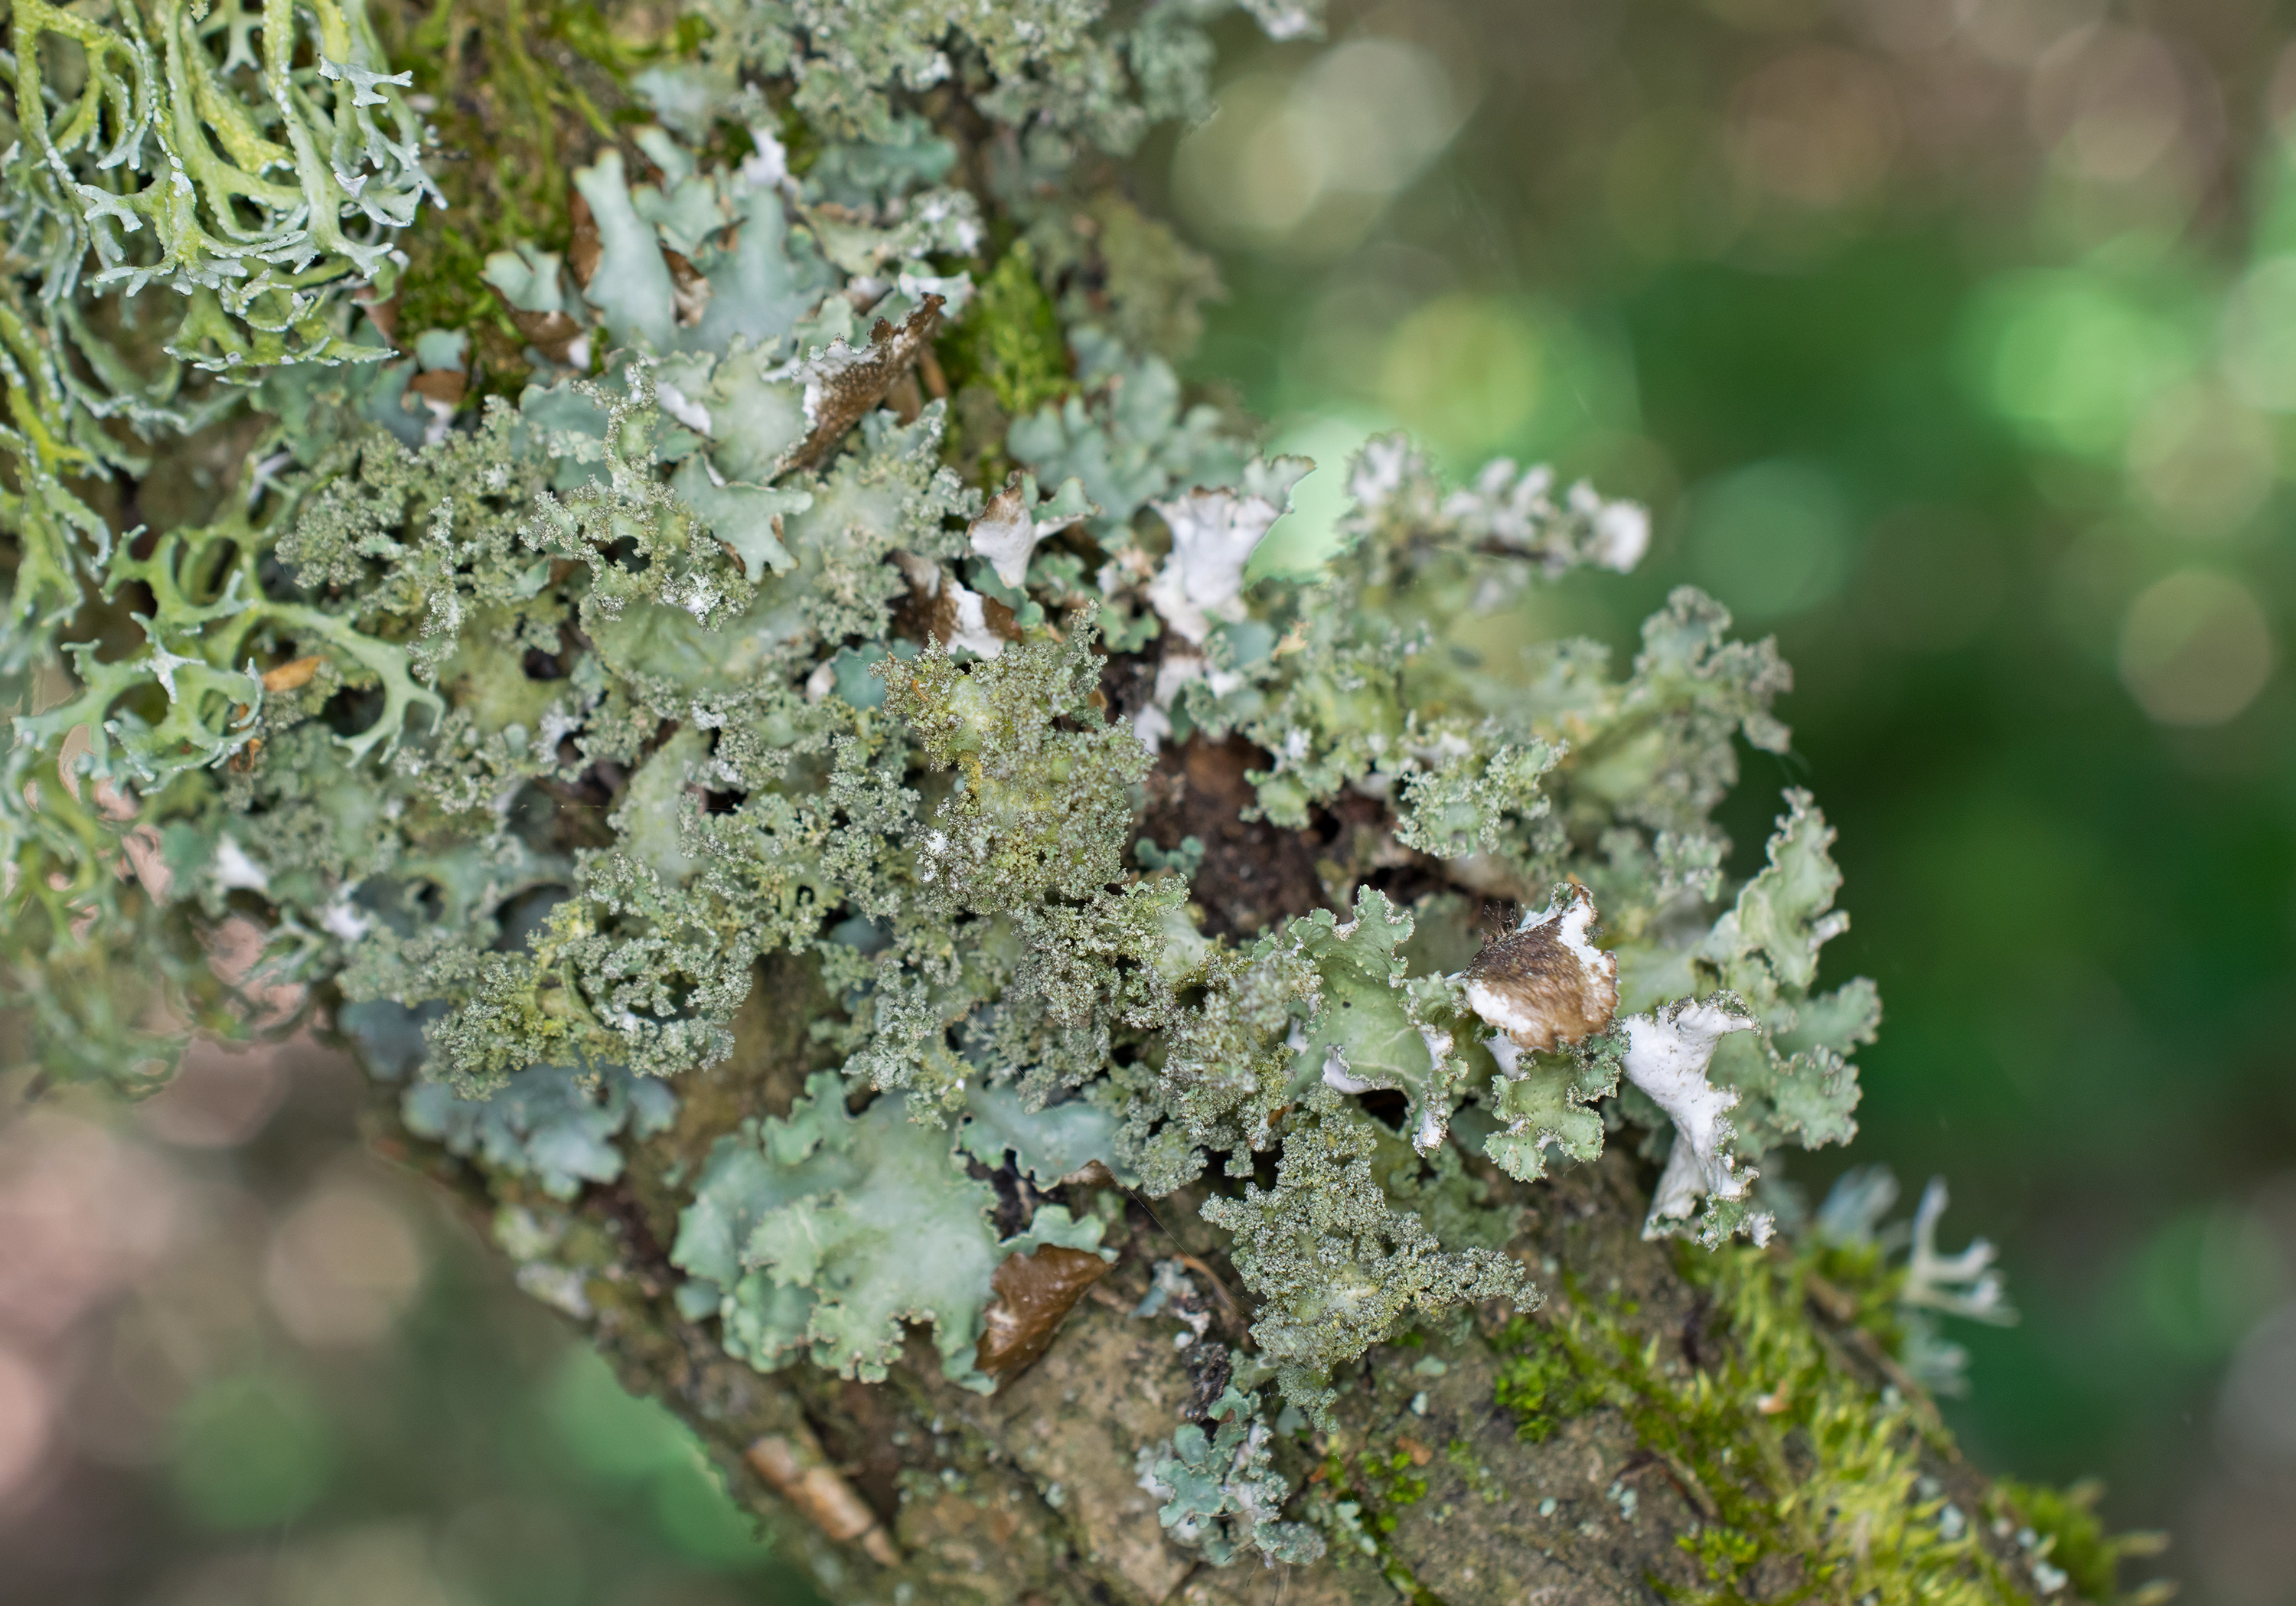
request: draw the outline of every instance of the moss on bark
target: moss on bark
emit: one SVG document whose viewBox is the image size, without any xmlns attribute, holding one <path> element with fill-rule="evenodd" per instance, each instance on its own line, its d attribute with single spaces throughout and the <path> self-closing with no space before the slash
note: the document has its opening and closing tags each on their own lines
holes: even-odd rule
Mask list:
<svg viewBox="0 0 2296 1606">
<path fill-rule="evenodd" d="M 1494 1302 L 1441 1329 L 1420 1329 L 1340 1371 L 1336 1429 L 1321 1433 L 1289 1418 L 1275 1446 L 1278 1466 L 1304 1487 L 1292 1511 L 1324 1533 L 1328 1554 L 1312 1566 L 1213 1565 L 1169 1539 L 1141 1478 L 1140 1451 L 1169 1437 L 1200 1390 L 1190 1351 L 1242 1341 L 1249 1317 L 1219 1233 L 1197 1218 L 1198 1190 L 1126 1208 L 1115 1270 L 1078 1304 L 1045 1356 L 985 1397 L 951 1384 L 921 1329 L 885 1383 L 862 1386 L 802 1364 L 766 1375 L 725 1355 L 714 1334 L 680 1315 L 666 1248 L 676 1233 L 679 1179 L 742 1114 L 784 1110 L 818 1056 L 805 1028 L 827 1002 L 806 965 L 782 959 L 751 996 L 731 1060 L 685 1080 L 676 1125 L 635 1147 L 625 1177 L 565 1204 L 408 1137 L 385 1099 L 370 1115 L 376 1146 L 435 1177 L 497 1243 L 553 1240 L 521 1280 L 550 1294 L 634 1391 L 660 1400 L 695 1430 L 739 1502 L 838 1606 L 938 1599 L 1012 1606 L 1119 1602 L 1130 1606 L 1414 1602 L 1414 1606 L 1562 1606 L 1620 1601 L 1982 1601 L 2033 1598 L 2070 1561 L 2081 1569 L 2056 1597 L 2111 1601 L 2117 1550 L 2076 1499 L 1990 1480 L 1959 1454 L 1925 1396 L 1901 1376 L 1870 1328 L 1873 1306 L 1822 1273 L 1814 1253 L 1644 1241 L 1647 1167 L 1620 1149 L 1530 1190 L 1488 1173 L 1523 1210 L 1508 1251 L 1544 1281 L 1560 1266 L 1604 1267 L 1532 1311 Z M 1210 1320 L 1201 1338 L 1174 1315 L 1136 1316 L 1159 1262 L 1180 1257 L 1199 1272 Z M 1067 1190 L 1081 1211 L 1091 1185 Z"/>
</svg>

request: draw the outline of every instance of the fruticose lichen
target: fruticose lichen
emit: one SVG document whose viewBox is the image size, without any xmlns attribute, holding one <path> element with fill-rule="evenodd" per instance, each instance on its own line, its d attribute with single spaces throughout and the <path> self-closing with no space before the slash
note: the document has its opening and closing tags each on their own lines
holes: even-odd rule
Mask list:
<svg viewBox="0 0 2296 1606">
<path fill-rule="evenodd" d="M 980 1347 L 999 1267 L 1019 1254 L 1094 1255 L 1127 1190 L 1215 1227 L 1255 1308 L 1251 1364 L 1306 1416 L 1327 1421 L 1336 1378 L 1370 1347 L 1475 1302 L 1538 1297 L 1507 1243 L 1527 1185 L 1623 1140 L 1665 1163 L 1648 1229 L 1716 1245 L 1774 1226 L 1753 1185 L 1776 1149 L 1846 1141 L 1879 1003 L 1869 981 L 1819 986 L 1819 949 L 1843 928 L 1824 818 L 1793 791 L 1759 872 L 1726 894 L 1714 807 L 1737 778 L 1736 741 L 1779 753 L 1786 666 L 1694 589 L 1673 594 L 1623 668 L 1587 639 L 1474 647 L 1461 631 L 1570 570 L 1630 570 L 1649 540 L 1643 509 L 1501 461 L 1455 489 L 1400 439 L 1374 440 L 1349 465 L 1270 457 L 1178 382 L 1168 355 L 1210 283 L 1174 242 L 1071 164 L 1202 106 L 1211 4 L 705 3 L 669 42 L 596 45 L 631 103 L 569 169 L 563 233 L 510 241 L 472 269 L 521 342 L 516 392 L 484 373 L 465 313 L 356 322 L 345 286 L 388 296 L 393 238 L 428 192 L 421 130 L 356 5 L 116 8 L 106 23 L 20 0 L 11 224 L 20 265 L 0 311 L 13 474 L 0 505 L 12 567 L 0 665 L 20 710 L 0 788 L 7 1001 L 28 1009 L 49 1076 L 152 1084 L 175 1028 L 281 1030 L 315 1014 L 397 1079 L 406 1128 L 560 1198 L 622 1179 L 629 1154 L 678 1117 L 685 1079 L 726 1059 L 768 958 L 818 978 L 804 1091 L 725 1121 L 705 1163 L 677 1171 L 679 1307 L 747 1363 L 881 1379 L 919 1323 L 953 1380 L 992 1389 Z M 1268 1399 L 1233 1388 L 1145 1468 L 1173 1530 L 1212 1558 L 1308 1555 L 1267 1453 Z M 1809 1355 L 1768 1352 L 1769 1263 L 1729 1250 L 1712 1264 L 1751 1347 L 1730 1404 L 1670 1402 L 1617 1356 L 1620 1408 L 1714 1412 L 1760 1439 L 1746 1389 L 1809 1376 Z M 227 490 L 142 530 L 67 482 L 145 471 L 103 418 L 124 417 L 179 465 L 223 451 Z M 1344 477 L 1354 504 L 1317 572 L 1261 575 L 1252 564 L 1308 472 Z M 1273 917 L 1236 924 L 1229 838 L 1150 829 L 1173 811 L 1291 843 Z M 1925 1215 L 1906 1298 L 1985 1314 L 1981 1264 L 1930 1256 Z M 130 363 L 93 332 L 128 305 L 181 314 Z M 28 33 L 78 40 L 86 70 L 62 92 Z M 1818 1436 L 1870 1407 L 1818 1392 L 1796 1407 Z M 1246 4 L 1280 37 L 1312 21 L 1275 0 Z M 1910 1478 L 1888 1431 L 1858 1477 Z M 1871 1211 L 1824 1219 L 1821 1240 L 1863 1243 Z M 1746 1515 L 1709 1545 L 1726 1582 Z M 1960 1556 L 1931 1520 L 1902 1542 Z M 1606 1342 L 1600 1323 L 1568 1330 L 1577 1359 Z M 1522 911 L 1480 942 L 1481 902 Z"/>
</svg>

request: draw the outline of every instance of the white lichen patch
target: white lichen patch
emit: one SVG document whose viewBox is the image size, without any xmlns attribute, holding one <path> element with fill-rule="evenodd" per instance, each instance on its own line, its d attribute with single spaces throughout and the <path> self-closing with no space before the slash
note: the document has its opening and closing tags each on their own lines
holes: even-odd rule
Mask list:
<svg viewBox="0 0 2296 1606">
<path fill-rule="evenodd" d="M 1624 1022 L 1627 1044 L 1622 1070 L 1628 1081 L 1651 1098 L 1675 1124 L 1676 1141 L 1650 1211 L 1654 1236 L 1659 1223 L 1687 1218 L 1702 1194 L 1732 1199 L 1742 1198 L 1752 1174 L 1740 1170 L 1729 1148 L 1735 1134 L 1727 1116 L 1739 1099 L 1737 1090 L 1717 1087 L 1707 1075 L 1718 1045 L 1729 1034 L 1753 1030 L 1758 1023 L 1728 1001 L 1682 1001 Z"/>
<path fill-rule="evenodd" d="M 1175 630 L 1191 643 L 1203 643 L 1216 622 L 1241 621 L 1245 615 L 1242 599 L 1245 570 L 1254 550 L 1283 510 L 1261 496 L 1200 488 L 1184 496 L 1152 504 L 1171 531 L 1172 550 L 1154 580 L 1146 588 L 1147 598 Z"/>
<path fill-rule="evenodd" d="M 989 499 L 980 516 L 970 525 L 966 537 L 972 550 L 988 561 L 1002 583 L 1010 588 L 1021 588 L 1027 575 L 1029 558 L 1038 543 L 1098 514 L 1099 509 L 1085 498 L 1080 480 L 1072 476 L 1062 482 L 1054 496 L 1039 505 L 1035 477 L 1016 471 L 1003 490 Z"/>
</svg>

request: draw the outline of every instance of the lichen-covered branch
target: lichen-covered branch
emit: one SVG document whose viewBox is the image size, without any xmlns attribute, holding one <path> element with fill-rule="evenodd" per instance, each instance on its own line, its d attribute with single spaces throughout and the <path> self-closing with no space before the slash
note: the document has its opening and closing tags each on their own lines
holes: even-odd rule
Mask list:
<svg viewBox="0 0 2296 1606">
<path fill-rule="evenodd" d="M 13 12 L 26 259 L 0 302 L 10 407 L 5 670 L 20 696 L 0 797 L 7 997 L 34 1009 L 48 1075 L 148 1084 L 167 1045 L 139 1021 L 256 1030 L 315 1018 L 377 1078 L 379 1139 L 457 1188 L 533 1289 L 685 1413 L 839 1598 L 1245 1599 L 1276 1583 L 1336 1598 L 1618 1598 L 2013 1601 L 2067 1587 L 2110 1597 L 2110 1552 L 2065 1507 L 1988 1487 L 1953 1455 L 1918 1391 L 1949 1370 L 1932 1314 L 1999 1314 L 1981 1256 L 1943 1256 L 1925 1207 L 1906 1268 L 1882 1254 L 1874 1187 L 1806 1226 L 1772 1156 L 1853 1136 L 1857 1050 L 1880 1021 L 1871 982 L 1820 980 L 1841 879 L 1813 797 L 1789 792 L 1763 869 L 1731 887 L 1713 810 L 1737 779 L 1736 741 L 1784 752 L 1786 666 L 1694 589 L 1669 597 L 1625 666 L 1587 640 L 1533 638 L 1524 594 L 1569 572 L 1631 570 L 1649 542 L 1644 510 L 1503 460 L 1455 486 L 1398 439 L 1338 465 L 1270 457 L 1172 369 L 1209 276 L 1103 178 L 1153 119 L 1201 110 L 1215 4 L 706 3 L 684 18 L 364 13 L 327 5 L 85 17 L 31 3 Z M 1306 474 L 1346 478 L 1339 550 L 1310 574 L 1254 566 Z M 431 42 L 422 103 L 516 172 L 464 170 L 378 52 L 381 36 Z M 197 515 L 130 522 L 161 457 L 222 463 Z M 94 334 L 166 294 L 181 328 L 118 350 Z M 1471 650 L 1456 626 L 1505 613 L 1526 635 L 1512 659 Z M 82 79 L 44 78 L 43 29 L 84 51 Z M 1278 37 L 1313 26 L 1307 12 L 1248 0 Z M 262 947 L 260 968 L 220 961 L 226 931 Z"/>
</svg>

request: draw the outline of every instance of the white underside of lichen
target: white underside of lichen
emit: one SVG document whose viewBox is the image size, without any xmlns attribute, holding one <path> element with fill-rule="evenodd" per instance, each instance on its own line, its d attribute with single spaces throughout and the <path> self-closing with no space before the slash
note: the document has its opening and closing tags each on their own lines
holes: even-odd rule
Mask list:
<svg viewBox="0 0 2296 1606">
<path fill-rule="evenodd" d="M 704 436 L 712 435 L 714 420 L 709 408 L 700 401 L 688 396 L 676 385 L 666 381 L 658 381 L 655 387 L 656 400 L 664 411 L 683 424 Z M 718 483 L 723 483 L 713 467 L 709 470 Z"/>
<path fill-rule="evenodd" d="M 1343 1094 L 1354 1095 L 1375 1091 L 1380 1084 L 1356 1076 L 1351 1073 L 1343 1051 L 1334 1045 L 1327 1053 L 1321 1076 L 1324 1084 Z"/>
<path fill-rule="evenodd" d="M 1740 1098 L 1735 1089 L 1716 1088 L 1708 1074 L 1716 1050 L 1724 1035 L 1756 1027 L 1751 1017 L 1717 1002 L 1684 1001 L 1624 1022 L 1628 1044 L 1622 1067 L 1626 1078 L 1661 1107 L 1676 1128 L 1676 1141 L 1652 1207 L 1652 1223 L 1685 1219 L 1703 1193 L 1731 1200 L 1742 1197 L 1752 1174 L 1740 1171 L 1728 1149 L 1736 1133 L 1726 1117 Z"/>
<path fill-rule="evenodd" d="M 1491 1055 L 1502 1075 L 1511 1077 L 1517 1075 L 1524 1049 L 1503 1031 L 1485 1041 L 1483 1045 Z"/>
<path fill-rule="evenodd" d="M 983 596 L 953 581 L 944 581 L 944 592 L 953 605 L 953 625 L 948 645 L 968 649 L 985 658 L 995 658 L 1003 652 L 1005 642 L 987 625 Z"/>
<path fill-rule="evenodd" d="M 1535 1011 L 1509 999 L 1479 979 L 1467 982 L 1464 994 L 1468 1006 L 1487 1024 L 1509 1035 L 1532 1036 L 1539 1034 L 1544 1024 Z"/>
<path fill-rule="evenodd" d="M 253 860 L 234 838 L 226 835 L 217 837 L 212 868 L 217 885 L 225 891 L 243 889 L 261 894 L 268 891 L 268 877 L 265 869 Z"/>
<path fill-rule="evenodd" d="M 1615 978 L 1617 961 L 1615 957 L 1598 949 L 1591 943 L 1590 933 L 1596 913 L 1591 900 L 1583 890 L 1578 891 L 1569 908 L 1559 912 L 1559 935 L 1565 948 L 1578 960 L 1583 973 L 1589 978 Z M 1543 918 L 1551 920 L 1558 918 L 1556 910 L 1551 905 Z"/>
<path fill-rule="evenodd" d="M 1232 621 L 1242 617 L 1242 595 L 1245 568 L 1254 549 L 1283 511 L 1261 497 L 1200 489 L 1185 496 L 1152 504 L 1173 532 L 1173 549 L 1146 591 L 1149 601 L 1179 635 L 1197 645 L 1208 638 L 1215 621 Z"/>
<path fill-rule="evenodd" d="M 981 514 L 968 528 L 968 540 L 973 551 L 987 560 L 1004 585 L 1017 589 L 1024 583 L 1030 557 L 1038 543 L 1083 521 L 1085 512 L 1065 512 L 1040 518 L 1031 503 L 1036 485 L 1033 480 L 1010 485 L 991 498 Z"/>
<path fill-rule="evenodd" d="M 987 560 L 1001 581 L 1008 587 L 1019 587 L 1025 578 L 1029 557 L 1043 533 L 1022 505 L 1017 488 L 992 498 L 983 515 L 971 524 L 967 538 L 973 551 Z"/>
<path fill-rule="evenodd" d="M 337 900 L 325 908 L 319 919 L 322 928 L 346 943 L 355 943 L 364 939 L 371 927 L 370 920 L 360 913 L 350 899 L 359 885 L 354 881 L 342 889 Z"/>
<path fill-rule="evenodd" d="M 1448 1125 L 1443 1112 L 1438 1104 L 1431 1100 L 1423 1109 L 1413 1140 L 1414 1149 L 1423 1155 L 1432 1153 L 1443 1141 Z"/>
</svg>

